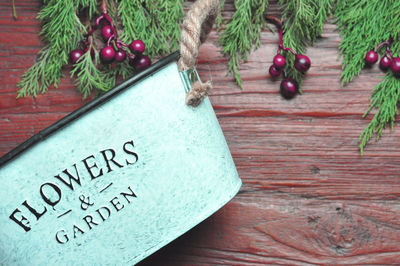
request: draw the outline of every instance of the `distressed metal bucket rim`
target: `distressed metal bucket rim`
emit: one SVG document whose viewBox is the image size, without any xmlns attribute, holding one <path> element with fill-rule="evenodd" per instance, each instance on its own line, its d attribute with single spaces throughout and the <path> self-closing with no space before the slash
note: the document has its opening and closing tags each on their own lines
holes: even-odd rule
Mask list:
<svg viewBox="0 0 400 266">
<path fill-rule="evenodd" d="M 120 84 L 104 94 L 92 100 L 83 106 L 64 117 L 53 124 L 37 133 L 1 157 L 0 158 L 0 168 L 24 151 L 31 147 L 37 143 L 45 139 L 50 135 L 83 115 L 93 109 L 102 104 L 106 102 L 116 95 L 160 69 L 172 62 L 177 61 L 180 57 L 179 51 L 177 51 L 160 60 L 153 64 L 148 68 L 136 74 L 136 75 Z"/>
</svg>

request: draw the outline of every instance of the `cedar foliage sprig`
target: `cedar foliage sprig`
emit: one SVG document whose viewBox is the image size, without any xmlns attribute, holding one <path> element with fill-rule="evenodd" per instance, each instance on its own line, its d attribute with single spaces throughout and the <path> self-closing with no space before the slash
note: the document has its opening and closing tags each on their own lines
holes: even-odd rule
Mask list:
<svg viewBox="0 0 400 266">
<path fill-rule="evenodd" d="M 48 87 L 53 84 L 56 88 L 62 76 L 62 66 L 68 63 L 68 57 L 69 53 L 77 44 L 82 37 L 85 29 L 76 14 L 76 7 L 73 1 L 66 1 L 50 0 L 45 2 L 43 7 L 38 16 L 43 24 L 40 34 L 47 45 L 39 52 L 39 56 L 35 64 L 23 74 L 22 79 L 18 84 L 19 89 L 18 97 L 31 95 L 35 96 L 39 93 L 43 93 L 47 91 Z"/>
<path fill-rule="evenodd" d="M 278 0 L 282 10 L 283 31 L 283 46 L 292 48 L 296 53 L 304 54 L 308 46 L 313 44 L 322 32 L 324 23 L 334 7 L 334 13 L 338 27 L 343 38 L 339 48 L 343 58 L 342 84 L 346 84 L 359 74 L 364 66 L 364 57 L 366 52 L 391 36 L 393 40 L 392 50 L 395 56 L 400 56 L 400 1 L 364 0 L 353 1 L 349 0 Z M 41 36 L 46 46 L 39 52 L 35 64 L 24 73 L 19 84 L 18 97 L 45 93 L 52 84 L 56 88 L 63 74 L 62 67 L 67 64 L 70 51 L 76 48 L 87 32 L 79 17 L 84 12 L 90 22 L 99 12 L 99 0 L 75 0 L 71 1 L 43 0 L 43 6 L 38 16 L 42 24 Z M 169 53 L 177 49 L 180 32 L 179 26 L 183 18 L 183 0 L 142 0 L 138 1 L 122 0 L 106 0 L 110 7 L 109 15 L 122 26 L 121 39 L 126 42 L 141 38 L 146 44 L 148 53 L 153 57 Z M 247 60 L 249 53 L 260 45 L 260 35 L 263 27 L 267 26 L 265 19 L 269 0 L 234 0 L 236 10 L 220 36 L 219 40 L 224 54 L 229 56 L 228 73 L 233 73 L 236 82 L 241 86 L 242 82 L 239 72 L 241 62 Z M 370 105 L 364 117 L 376 108 L 376 113 L 368 126 L 360 136 L 360 149 L 362 154 L 365 146 L 375 133 L 378 140 L 387 124 L 393 126 L 398 110 L 397 106 L 400 99 L 400 79 L 388 72 L 381 83 L 376 86 L 371 95 Z M 113 67 L 98 67 L 98 53 L 95 51 L 95 61 L 87 52 L 71 70 L 71 75 L 76 78 L 76 85 L 85 98 L 95 89 L 101 92 L 111 89 L 115 84 L 117 76 L 121 76 L 125 79 L 134 74 L 134 69 L 126 62 Z M 293 68 L 294 56 L 287 52 L 285 73 L 301 83 L 304 75 Z M 223 19 L 220 13 L 217 18 L 217 27 L 220 28 Z M 102 48 L 93 44 L 97 51 Z M 221 0 L 221 8 L 226 1 Z M 381 55 L 385 51 L 379 50 Z"/>
<path fill-rule="evenodd" d="M 399 11 L 400 5 L 399 1 L 360 0 L 358 1 L 338 0 L 335 15 L 339 30 L 343 38 L 340 44 L 339 48 L 343 57 L 342 67 L 343 71 L 341 75 L 342 81 L 342 85 L 352 81 L 355 76 L 359 75 L 365 64 L 364 60 L 366 52 L 373 49 L 380 43 L 389 39 L 390 36 L 394 34 L 395 29 L 394 25 L 399 25 L 400 21 Z M 389 7 L 389 1 L 391 6 Z"/>
<path fill-rule="evenodd" d="M 341 76 L 343 84 L 350 82 L 355 76 L 359 75 L 365 64 L 364 58 L 367 51 L 372 50 L 380 43 L 387 40 L 392 36 L 392 43 L 391 48 L 394 56 L 400 56 L 400 22 L 400 1 L 390 1 L 368 0 L 352 1 L 338 0 L 335 14 L 339 29 L 343 38 L 340 44 L 340 50 L 343 56 L 343 71 Z M 398 110 L 398 105 L 400 98 L 400 79 L 396 77 L 389 71 L 384 78 L 374 89 L 371 94 L 370 101 L 370 105 L 364 115 L 365 118 L 373 109 L 376 109 L 376 113 L 368 125 L 361 134 L 359 139 L 360 143 L 360 151 L 363 155 L 365 147 L 371 138 L 376 134 L 376 140 L 380 138 L 385 127 L 389 124 L 393 127 Z M 385 50 L 381 49 L 378 52 L 382 57 Z"/>
<path fill-rule="evenodd" d="M 360 143 L 360 149 L 362 155 L 364 153 L 364 149 L 370 139 L 375 135 L 377 140 L 381 137 L 384 128 L 388 125 L 393 129 L 396 116 L 398 115 L 398 104 L 400 100 L 400 78 L 393 75 L 391 71 L 388 72 L 383 79 L 383 81 L 376 85 L 371 94 L 369 107 L 362 117 L 366 117 L 373 109 L 376 109 L 376 113 L 368 125 L 361 134 L 359 139 Z M 398 39 L 392 44 L 391 48 L 394 52 L 393 56 L 400 56 L 400 39 Z"/>
<path fill-rule="evenodd" d="M 260 44 L 260 35 L 263 28 L 266 24 L 264 17 L 267 10 L 268 2 L 267 0 L 235 0 L 235 6 L 236 10 L 231 21 L 227 24 L 226 28 L 221 35 L 219 41 L 223 48 L 222 53 L 229 56 L 228 73 L 233 73 L 236 81 L 239 86 L 242 86 L 242 81 L 239 73 L 241 61 L 246 61 L 250 52 L 253 48 L 256 49 Z"/>
<path fill-rule="evenodd" d="M 94 89 L 104 92 L 114 85 L 114 79 L 108 76 L 96 67 L 96 66 L 92 59 L 91 53 L 88 52 L 83 55 L 76 64 L 75 63 L 71 72 L 71 76 L 76 78 L 75 84 L 79 90 L 82 94 L 84 98 L 88 97 Z M 98 59 L 98 53 L 95 54 L 96 62 Z"/>
<path fill-rule="evenodd" d="M 290 47 L 298 54 L 305 54 L 307 47 L 314 44 L 317 38 L 321 35 L 325 21 L 332 12 L 332 7 L 334 0 L 278 0 L 282 7 L 282 17 L 284 34 L 283 35 L 283 43 L 285 47 Z M 298 71 L 294 67 L 295 56 L 290 53 L 286 53 L 286 58 L 287 62 L 285 67 L 286 75 L 295 79 L 300 85 L 305 75 Z"/>
<path fill-rule="evenodd" d="M 18 85 L 19 89 L 17 97 L 28 96 L 36 96 L 47 91 L 50 86 L 57 87 L 63 74 L 63 66 L 67 65 L 70 52 L 78 47 L 80 42 L 88 31 L 79 18 L 84 17 L 89 21 L 88 26 L 100 13 L 100 0 L 73 0 L 69 1 L 53 0 L 44 0 L 38 16 L 42 24 L 41 36 L 46 45 L 38 54 L 37 59 L 33 66 L 24 73 Z M 122 40 L 128 43 L 137 39 L 142 39 L 145 43 L 148 54 L 153 57 L 164 55 L 177 50 L 180 33 L 180 24 L 183 19 L 183 0 L 160 0 L 156 1 L 150 0 L 133 1 L 127 0 L 106 0 L 109 15 L 117 25 L 122 26 L 123 30 L 119 31 Z M 112 68 L 99 65 L 98 52 L 103 47 L 94 42 L 92 46 L 96 53 L 97 60 L 91 60 L 90 52 L 87 52 L 79 63 L 73 66 L 70 75 L 75 77 L 78 90 L 86 97 L 94 90 L 104 92 L 114 87 L 117 78 L 121 76 L 125 79 L 134 74 L 133 68 L 125 62 Z"/>
<path fill-rule="evenodd" d="M 170 0 L 156 1 L 148 0 L 140 1 L 120 0 L 118 8 L 118 13 L 121 19 L 124 30 L 124 34 L 122 38 L 124 42 L 135 39 L 141 39 L 146 45 L 148 53 L 152 56 L 162 55 L 178 49 L 178 42 L 180 35 L 180 26 L 179 26 L 183 19 L 183 0 Z"/>
<path fill-rule="evenodd" d="M 391 73 L 389 73 L 385 76 L 384 80 L 375 87 L 371 95 L 370 105 L 367 111 L 365 112 L 364 117 L 368 115 L 373 108 L 376 108 L 377 110 L 374 116 L 368 125 L 361 134 L 359 139 L 360 143 L 360 150 L 362 155 L 364 153 L 364 149 L 368 142 L 372 137 L 375 133 L 377 141 L 381 136 L 383 130 L 389 123 L 393 129 L 394 126 L 395 118 L 398 113 L 398 108 L 397 106 L 400 99 L 400 79 L 396 77 Z"/>
<path fill-rule="evenodd" d="M 239 71 L 241 61 L 246 61 L 251 50 L 258 48 L 260 41 L 260 35 L 262 30 L 266 25 L 265 17 L 268 5 L 268 1 L 264 0 L 253 1 L 247 0 L 235 0 L 235 6 L 236 10 L 220 37 L 220 42 L 223 54 L 229 55 L 228 74 L 232 72 L 238 85 L 241 86 L 242 82 Z M 284 33 L 283 38 L 283 43 L 285 47 L 290 47 L 297 53 L 305 53 L 307 46 L 311 45 L 322 32 L 323 26 L 329 14 L 331 15 L 333 0 L 278 0 L 281 6 L 283 11 L 282 17 Z M 293 54 L 287 53 L 287 62 L 285 70 L 287 75 L 296 79 L 300 84 L 303 78 L 303 74 L 295 70 L 293 64 L 295 58 Z"/>
</svg>

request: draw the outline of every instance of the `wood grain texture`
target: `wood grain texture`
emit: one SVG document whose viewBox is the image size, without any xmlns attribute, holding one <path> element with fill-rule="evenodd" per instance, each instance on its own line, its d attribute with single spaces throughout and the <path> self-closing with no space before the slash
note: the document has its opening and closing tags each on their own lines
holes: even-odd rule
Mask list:
<svg viewBox="0 0 400 266">
<path fill-rule="evenodd" d="M 379 81 L 381 74 L 378 69 L 363 70 L 362 75 L 345 87 L 340 86 L 341 63 L 338 57 L 339 34 L 333 24 L 327 24 L 321 37 L 307 52 L 313 64 L 306 77 L 303 87 L 304 94 L 290 101 L 283 100 L 278 93 L 279 81 L 270 81 L 267 71 L 277 47 L 278 36 L 266 30 L 262 32 L 261 47 L 250 55 L 248 62 L 242 65 L 243 89 L 238 88 L 231 76 L 226 76 L 227 59 L 221 55 L 217 42 L 219 33 L 214 31 L 200 50 L 198 69 L 203 80 L 212 79 L 214 86 L 210 97 L 243 182 L 242 190 L 231 202 L 210 218 L 142 263 L 148 265 L 319 265 L 400 264 L 400 133 L 397 121 L 395 130 L 385 130 L 379 144 L 373 141 L 369 144 L 363 157 L 359 154 L 357 138 L 372 117 L 360 118 L 367 107 L 371 90 Z M 38 37 L 39 23 L 35 18 L 40 6 L 40 0 L 15 0 L 20 20 L 14 21 L 11 16 L 11 1 L 0 0 L 0 137 L 0 156 L 31 136 L 84 104 L 70 79 L 63 79 L 59 88 L 37 97 L 15 100 L 17 83 L 21 74 L 35 61 L 35 53 L 43 46 Z M 226 19 L 233 13 L 232 1 L 228 1 L 223 14 Z M 269 9 L 272 14 L 278 14 L 278 6 L 274 2 Z"/>
</svg>

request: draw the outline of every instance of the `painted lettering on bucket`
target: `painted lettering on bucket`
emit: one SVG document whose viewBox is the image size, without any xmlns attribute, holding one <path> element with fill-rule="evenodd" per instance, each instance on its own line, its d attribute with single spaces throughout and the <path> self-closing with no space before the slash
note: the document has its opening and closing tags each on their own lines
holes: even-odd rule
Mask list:
<svg viewBox="0 0 400 266">
<path fill-rule="evenodd" d="M 24 200 L 19 207 L 12 211 L 9 217 L 11 221 L 15 222 L 22 230 L 28 233 L 32 228 L 32 221 L 38 221 L 50 211 L 54 211 L 56 206 L 61 203 L 64 196 L 79 189 L 82 190 L 82 180 L 87 178 L 90 181 L 97 180 L 101 177 L 113 171 L 136 164 L 139 160 L 139 156 L 135 150 L 134 142 L 131 140 L 126 142 L 118 149 L 110 148 L 102 150 L 95 154 L 90 155 L 73 164 L 59 173 L 53 176 L 54 180 L 45 182 L 38 187 L 36 196 L 41 199 L 32 205 L 28 199 Z M 93 215 L 86 215 L 83 219 L 89 231 L 100 222 L 104 222 L 111 214 L 112 208 L 117 212 L 125 206 L 119 200 L 123 199 L 126 203 L 130 203 L 129 197 L 136 197 L 136 195 L 129 185 L 126 192 L 120 192 L 120 194 L 109 201 L 109 206 L 103 206 L 97 209 L 96 212 L 98 217 L 95 219 Z M 90 206 L 94 204 L 90 200 L 89 196 L 80 195 L 79 200 L 81 203 L 81 209 L 85 211 Z M 65 230 L 59 230 L 56 235 L 57 242 L 62 244 L 68 242 L 69 237 Z M 79 232 L 84 232 L 80 227 L 75 226 L 72 234 L 74 239 Z M 60 217 L 72 211 L 69 210 L 58 217 Z M 111 186 L 111 182 L 105 189 Z M 36 203 L 43 202 L 41 204 Z"/>
</svg>

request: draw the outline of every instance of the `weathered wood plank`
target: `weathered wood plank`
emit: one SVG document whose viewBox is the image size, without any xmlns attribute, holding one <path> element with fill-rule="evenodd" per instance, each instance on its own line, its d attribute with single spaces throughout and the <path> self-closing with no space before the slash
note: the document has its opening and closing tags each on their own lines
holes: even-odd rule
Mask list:
<svg viewBox="0 0 400 266">
<path fill-rule="evenodd" d="M 399 233 L 398 210 L 399 204 L 395 202 L 385 202 L 385 204 L 373 201 L 362 203 L 358 201 L 347 201 L 337 202 L 329 200 L 310 199 L 281 193 L 261 191 L 242 191 L 239 196 L 219 212 L 165 249 L 161 253 L 146 261 L 142 265 L 151 265 L 156 262 L 165 265 L 188 265 L 195 261 L 200 264 L 267 265 L 273 264 L 294 265 L 308 265 L 313 264 L 334 265 L 341 264 L 345 265 L 376 264 L 395 264 L 399 262 L 400 251 L 398 245 Z M 261 194 L 261 197 L 254 198 L 254 194 Z"/>
<path fill-rule="evenodd" d="M 393 131 L 387 130 L 378 144 L 372 141 L 363 157 L 359 155 L 357 138 L 368 123 L 370 116 L 366 119 L 360 118 L 367 107 L 370 92 L 379 81 L 378 77 L 382 75 L 376 68 L 366 70 L 348 86 L 341 87 L 339 79 L 341 68 L 338 52 L 340 37 L 333 24 L 326 24 L 322 37 L 306 52 L 312 61 L 312 67 L 307 75 L 303 87 L 304 94 L 290 101 L 283 100 L 279 94 L 279 81 L 270 81 L 267 71 L 277 47 L 278 36 L 265 30 L 262 34 L 261 47 L 250 55 L 248 62 L 242 65 L 243 89 L 239 88 L 234 82 L 232 76 L 226 76 L 227 59 L 221 55 L 218 40 L 219 33 L 213 31 L 208 40 L 201 48 L 198 63 L 198 69 L 203 80 L 212 79 L 214 86 L 210 98 L 218 117 L 239 172 L 244 184 L 238 196 L 223 209 L 155 255 L 144 261 L 143 265 L 196 265 L 225 264 L 255 265 L 278 264 L 286 265 L 333 264 L 400 264 L 400 176 L 400 132 L 397 128 Z M 85 104 L 69 79 L 63 79 L 58 89 L 52 89 L 46 94 L 35 99 L 29 98 L 15 100 L 17 83 L 22 73 L 34 62 L 36 53 L 42 45 L 38 36 L 39 22 L 35 18 L 41 2 L 34 0 L 16 2 L 19 20 L 15 21 L 11 18 L 11 1 L 0 0 L 0 136 L 0 156 L 37 132 Z M 234 10 L 232 1 L 227 1 L 223 15 L 227 19 Z M 277 4 L 275 0 L 269 9 L 271 14 L 279 14 Z"/>
</svg>

